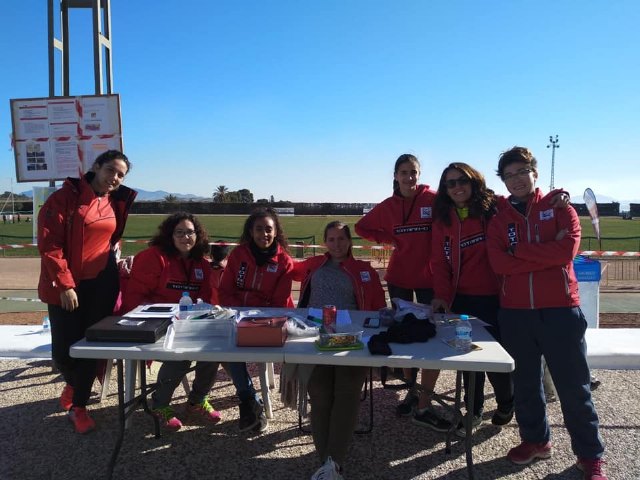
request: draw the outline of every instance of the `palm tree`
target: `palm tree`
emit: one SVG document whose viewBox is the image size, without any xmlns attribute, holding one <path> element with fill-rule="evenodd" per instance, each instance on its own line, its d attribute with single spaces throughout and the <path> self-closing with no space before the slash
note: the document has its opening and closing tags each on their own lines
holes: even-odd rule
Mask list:
<svg viewBox="0 0 640 480">
<path fill-rule="evenodd" d="M 176 196 L 172 194 L 169 194 L 164 197 L 165 202 L 170 203 L 176 203 L 178 199 L 177 198 Z"/>
<path fill-rule="evenodd" d="M 223 185 L 219 185 L 213 195 L 213 201 L 217 203 L 223 203 L 225 202 L 228 191 L 229 191 L 227 187 Z"/>
</svg>

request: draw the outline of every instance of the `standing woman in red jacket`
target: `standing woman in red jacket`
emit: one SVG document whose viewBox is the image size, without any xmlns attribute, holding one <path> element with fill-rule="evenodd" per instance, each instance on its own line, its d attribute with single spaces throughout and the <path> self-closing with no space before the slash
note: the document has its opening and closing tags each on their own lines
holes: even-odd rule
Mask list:
<svg viewBox="0 0 640 480">
<path fill-rule="evenodd" d="M 67 411 L 77 433 L 87 433 L 95 428 L 95 421 L 87 414 L 86 407 L 96 373 L 97 360 L 70 358 L 69 347 L 85 336 L 86 329 L 113 311 L 119 291 L 119 279 L 114 250 L 124 231 L 129 209 L 136 195 L 135 191 L 121 185 L 131 166 L 126 156 L 119 151 L 109 150 L 98 156 L 89 172 L 79 179 L 67 178 L 62 187 L 47 199 L 38 216 L 38 247 L 41 257 L 41 270 L 38 289 L 40 299 L 48 305 L 52 339 L 52 356 L 66 383 L 60 398 L 60 406 Z"/>
<path fill-rule="evenodd" d="M 205 256 L 209 251 L 208 235 L 196 216 L 186 212 L 178 212 L 167 217 L 160 225 L 157 233 L 149 243 L 149 248 L 141 251 L 135 256 L 123 303 L 123 311 L 129 311 L 139 305 L 153 303 L 178 303 L 184 292 L 188 292 L 193 302 L 200 298 L 205 302 L 215 304 L 218 299 L 216 293 L 212 288 L 211 268 Z M 164 361 L 158 373 L 158 387 L 152 396 L 152 412 L 166 429 L 177 431 L 183 426 L 182 422 L 176 415 L 170 404 L 174 392 L 180 382 L 190 369 L 191 361 L 187 360 L 181 361 Z M 211 405 L 208 400 L 208 394 L 214 384 L 219 362 L 197 361 L 195 368 L 195 376 L 184 413 L 191 417 L 201 419 L 210 424 L 214 424 L 221 420 L 220 414 Z"/>
<path fill-rule="evenodd" d="M 294 307 L 291 295 L 293 261 L 287 251 L 287 241 L 276 212 L 269 208 L 257 208 L 245 221 L 240 243 L 229 255 L 226 267 L 223 273 L 219 289 L 220 304 L 229 307 Z M 240 412 L 239 427 L 240 431 L 252 430 L 263 433 L 269 425 L 263 410 L 263 404 L 256 392 L 251 378 L 248 372 L 246 363 L 233 362 L 222 364 L 230 374 L 240 401 Z"/>
<path fill-rule="evenodd" d="M 414 293 L 417 302 L 429 305 L 433 297 L 433 280 L 429 266 L 432 232 L 432 210 L 436 193 L 427 185 L 418 184 L 420 173 L 420 163 L 415 155 L 403 154 L 396 160 L 394 170 L 393 195 L 377 205 L 359 221 L 355 225 L 355 232 L 365 239 L 394 246 L 385 277 L 390 299 L 397 298 L 414 302 Z M 404 416 L 412 416 L 418 401 L 417 389 L 413 388 L 416 380 L 417 370 L 405 369 L 405 377 L 409 378 L 410 388 L 405 400 L 397 407 L 397 414 Z M 423 371 L 423 379 L 432 375 L 437 376 L 437 372 Z"/>
<path fill-rule="evenodd" d="M 499 308 L 499 287 L 498 278 L 491 268 L 487 252 L 486 232 L 490 221 L 497 211 L 498 198 L 504 203 L 504 198 L 495 196 L 493 191 L 487 188 L 483 175 L 466 163 L 451 163 L 442 173 L 434 208 L 434 215 L 431 265 L 434 281 L 435 297 L 432 302 L 433 311 L 451 312 L 476 316 L 491 325 L 487 329 L 500 342 L 497 316 Z M 494 389 L 498 408 L 492 417 L 492 423 L 503 426 L 513 418 L 513 386 L 510 373 L 486 373 Z M 484 401 L 485 373 L 476 373 L 472 424 L 476 426 L 481 423 Z M 456 430 L 457 435 L 464 436 L 465 430 L 462 426 Z M 465 386 L 468 382 L 468 374 L 465 374 Z M 414 421 L 421 421 L 419 414 Z"/>
<path fill-rule="evenodd" d="M 325 227 L 324 240 L 328 253 L 294 264 L 294 279 L 302 282 L 298 308 L 313 307 L 319 308 L 328 304 L 335 305 L 338 309 L 353 310 L 378 310 L 386 306 L 384 292 L 377 273 L 368 262 L 357 260 L 352 256 L 352 239 L 348 225 L 335 220 Z M 348 448 L 357 422 L 360 400 L 360 394 L 366 375 L 367 367 L 349 366 L 314 365 L 307 387 L 311 402 L 311 421 L 314 444 L 323 464 L 311 479 L 340 478 L 341 468 L 347 457 Z"/>
</svg>

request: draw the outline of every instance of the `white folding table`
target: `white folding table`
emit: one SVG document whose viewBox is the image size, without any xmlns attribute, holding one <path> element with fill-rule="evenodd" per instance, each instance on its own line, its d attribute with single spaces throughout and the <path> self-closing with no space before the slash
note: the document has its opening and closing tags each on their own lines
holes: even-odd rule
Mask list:
<svg viewBox="0 0 640 480">
<path fill-rule="evenodd" d="M 437 327 L 437 336 L 424 343 L 391 344 L 392 355 L 371 355 L 367 349 L 334 352 L 318 351 L 314 344 L 315 338 L 289 338 L 283 347 L 236 347 L 234 338 L 210 337 L 183 339 L 177 332 L 172 350 L 164 350 L 162 339 L 153 344 L 136 344 L 109 342 L 89 342 L 82 340 L 71 347 L 71 356 L 82 358 L 117 359 L 120 434 L 109 464 L 108 473 L 110 479 L 123 440 L 127 417 L 138 403 L 148 410 L 146 403 L 147 390 L 145 372 L 141 368 L 142 394 L 135 397 L 136 374 L 139 363 L 147 360 L 170 361 L 180 360 L 234 362 L 255 362 L 263 364 L 271 362 L 376 367 L 391 367 L 457 370 L 455 409 L 459 410 L 462 372 L 511 372 L 514 368 L 514 361 L 493 337 L 473 319 L 473 342 L 481 348 L 461 355 L 443 341 L 454 336 L 454 327 L 442 324 Z M 471 436 L 472 432 L 471 415 L 466 415 L 466 454 L 469 478 L 473 479 L 473 468 Z M 265 315 L 278 316 L 290 314 L 307 315 L 307 309 L 274 309 L 260 308 Z M 350 311 L 352 323 L 361 325 L 367 316 L 374 316 L 378 312 Z M 364 329 L 363 341 L 365 345 L 369 336 L 383 330 Z M 475 375 L 469 375 L 469 390 L 474 391 Z M 468 395 L 467 410 L 473 411 L 473 395 Z M 261 381 L 268 385 L 264 365 L 261 371 Z M 447 451 L 450 444 L 450 432 L 447 436 Z"/>
</svg>

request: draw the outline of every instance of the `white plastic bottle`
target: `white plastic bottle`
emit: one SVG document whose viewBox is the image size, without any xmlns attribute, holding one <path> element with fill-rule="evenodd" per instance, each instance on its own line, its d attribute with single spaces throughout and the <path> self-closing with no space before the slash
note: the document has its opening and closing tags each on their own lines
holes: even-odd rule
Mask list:
<svg viewBox="0 0 640 480">
<path fill-rule="evenodd" d="M 46 316 L 43 318 L 41 334 L 46 335 L 50 333 L 50 321 L 48 316 Z"/>
<path fill-rule="evenodd" d="M 468 315 L 460 315 L 460 319 L 456 326 L 455 330 L 456 334 L 455 342 L 456 350 L 460 353 L 466 353 L 471 350 L 472 338 L 472 328 Z"/>
<path fill-rule="evenodd" d="M 186 319 L 190 313 L 193 309 L 193 302 L 188 291 L 183 292 L 179 302 L 179 319 Z"/>
</svg>

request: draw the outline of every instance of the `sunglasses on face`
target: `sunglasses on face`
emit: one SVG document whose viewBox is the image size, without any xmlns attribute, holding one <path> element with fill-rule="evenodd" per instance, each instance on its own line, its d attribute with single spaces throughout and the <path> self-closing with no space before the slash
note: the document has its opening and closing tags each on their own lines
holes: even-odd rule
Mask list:
<svg viewBox="0 0 640 480">
<path fill-rule="evenodd" d="M 462 186 L 467 185 L 470 183 L 470 179 L 467 177 L 458 177 L 460 178 L 446 180 L 444 181 L 444 185 L 449 189 L 455 188 L 457 186 L 455 185 Z"/>
<path fill-rule="evenodd" d="M 533 170 L 528 168 L 524 168 L 517 170 L 515 173 L 511 174 L 504 174 L 502 178 L 504 182 L 508 182 L 518 177 L 523 178 L 528 176 Z"/>
</svg>

